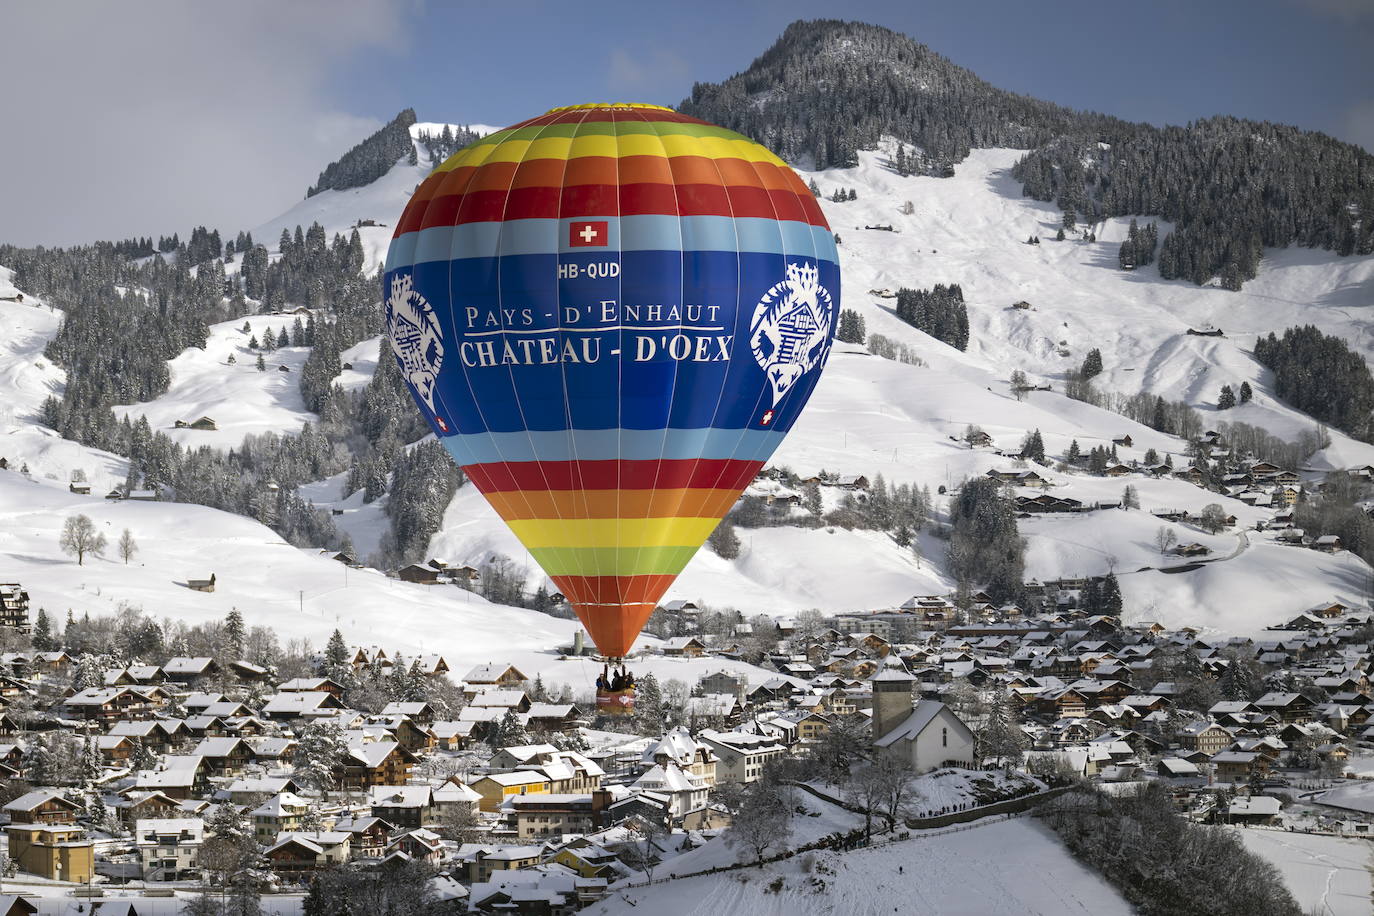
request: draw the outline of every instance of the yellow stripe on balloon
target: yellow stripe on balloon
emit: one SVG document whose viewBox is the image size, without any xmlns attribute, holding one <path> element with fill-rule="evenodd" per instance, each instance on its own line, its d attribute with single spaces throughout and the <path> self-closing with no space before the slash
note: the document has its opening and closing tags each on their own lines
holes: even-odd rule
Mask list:
<svg viewBox="0 0 1374 916">
<path fill-rule="evenodd" d="M 508 525 L 528 549 L 565 547 L 578 548 L 650 547 L 699 545 L 720 524 L 717 518 L 611 518 L 607 519 L 530 519 L 509 521 Z"/>
</svg>

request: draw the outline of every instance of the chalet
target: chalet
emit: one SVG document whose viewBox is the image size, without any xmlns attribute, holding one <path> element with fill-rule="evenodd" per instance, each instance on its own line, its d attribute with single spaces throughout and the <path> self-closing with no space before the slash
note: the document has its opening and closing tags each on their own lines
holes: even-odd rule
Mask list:
<svg viewBox="0 0 1374 916">
<path fill-rule="evenodd" d="M 153 819 L 174 817 L 183 812 L 179 801 L 161 792 L 145 792 L 133 791 L 127 793 L 115 806 L 121 822 L 130 827 L 141 819 Z"/>
<path fill-rule="evenodd" d="M 706 646 L 700 639 L 694 636 L 675 637 L 665 640 L 662 646 L 662 651 L 665 656 L 699 658 L 705 654 Z"/>
<path fill-rule="evenodd" d="M 49 789 L 38 789 L 24 794 L 4 805 L 2 810 L 9 815 L 12 823 L 43 824 L 74 824 L 82 809 L 80 805 L 66 798 L 62 793 Z"/>
<path fill-rule="evenodd" d="M 1002 471 L 994 469 L 988 471 L 986 476 L 1003 483 L 1018 486 L 1043 488 L 1048 486 L 1049 482 L 1034 470 L 1012 471 Z"/>
<path fill-rule="evenodd" d="M 30 598 L 26 590 L 18 583 L 0 583 L 0 627 L 7 627 L 26 632 L 30 631 L 28 615 Z"/>
<path fill-rule="evenodd" d="M 305 818 L 312 806 L 311 802 L 293 793 L 283 791 L 264 802 L 249 812 L 254 832 L 254 837 L 260 844 L 267 845 L 274 843 L 280 834 L 301 831 Z"/>
<path fill-rule="evenodd" d="M 350 858 L 352 834 L 339 831 L 322 832 L 293 832 L 280 835 L 275 843 L 263 853 L 272 871 L 285 878 L 299 878 L 317 871 L 346 863 Z"/>
<path fill-rule="evenodd" d="M 74 481 L 69 484 L 69 491 L 75 494 L 82 495 L 91 495 L 91 484 L 87 482 L 80 482 Z"/>
<path fill-rule="evenodd" d="M 203 592 L 215 592 L 216 576 L 213 572 L 209 579 L 204 580 L 200 579 L 189 579 L 186 584 L 188 589 Z"/>
<path fill-rule="evenodd" d="M 415 564 L 410 564 L 398 570 L 397 575 L 402 581 L 420 584 L 433 585 L 443 584 L 448 579 L 439 570 L 427 565 Z"/>
<path fill-rule="evenodd" d="M 490 773 L 479 778 L 471 784 L 471 789 L 480 795 L 479 806 L 481 810 L 491 812 L 499 810 L 503 802 L 510 797 L 538 793 L 549 793 L 549 776 L 537 769 L 500 773 Z"/>
<path fill-rule="evenodd" d="M 862 475 L 841 475 L 835 479 L 835 486 L 844 489 L 854 491 L 867 491 L 870 487 L 870 483 L 867 477 Z"/>
<path fill-rule="evenodd" d="M 1280 799 L 1268 796 L 1243 796 L 1232 799 L 1228 807 L 1227 814 L 1228 822 L 1234 824 L 1252 825 L 1256 824 L 1265 825 L 1272 824 L 1277 821 L 1280 811 Z"/>
<path fill-rule="evenodd" d="M 372 859 L 379 859 L 384 856 L 390 835 L 396 830 L 396 826 L 385 820 L 374 816 L 358 816 L 351 819 L 340 821 L 333 826 L 336 831 L 345 832 L 351 834 L 350 852 L 355 858 Z"/>
<path fill-rule="evenodd" d="M 1312 544 L 1313 549 L 1323 552 L 1330 553 L 1335 553 L 1343 549 L 1343 545 L 1340 537 L 1336 535 L 1323 535 L 1316 538 Z"/>
<path fill-rule="evenodd" d="M 1133 442 L 1132 437 L 1128 434 L 1112 440 L 1113 444 L 1116 446 L 1129 448 L 1133 446 Z"/>
<path fill-rule="evenodd" d="M 284 693 L 291 692 L 328 692 L 337 698 L 342 698 L 344 691 L 344 686 L 329 678 L 317 677 L 298 677 L 285 681 L 278 686 L 278 690 Z"/>
<path fill-rule="evenodd" d="M 201 757 L 209 776 L 218 777 L 242 775 L 247 765 L 253 758 L 252 749 L 243 738 L 229 737 L 204 738 L 191 753 Z"/>
<path fill-rule="evenodd" d="M 75 717 L 90 720 L 105 720 L 146 718 L 167 703 L 168 695 L 162 688 L 155 686 L 141 687 L 89 688 L 67 698 L 64 703 L 69 713 Z"/>
<path fill-rule="evenodd" d="M 299 692 L 279 693 L 266 700 L 262 708 L 262 713 L 270 719 L 279 720 L 286 720 L 298 718 L 316 718 L 332 715 L 333 711 L 344 708 L 342 702 L 331 693 L 320 691 L 303 691 Z"/>
<path fill-rule="evenodd" d="M 344 759 L 341 782 L 344 789 L 350 791 L 361 791 L 377 785 L 404 785 L 408 780 L 411 768 L 418 760 L 415 754 L 395 742 L 368 742 L 359 744 L 350 744 Z"/>
<path fill-rule="evenodd" d="M 479 687 L 483 685 L 498 685 L 504 687 L 516 687 L 528 682 L 528 678 L 517 669 L 508 664 L 484 664 L 476 667 L 469 671 L 462 679 L 465 685 L 472 687 Z"/>
<path fill-rule="evenodd" d="M 220 665 L 211 657 L 173 657 L 166 662 L 163 669 L 168 680 L 182 684 L 190 684 L 202 679 L 214 676 L 220 673 Z M 211 588 L 202 590 L 213 591 L 214 575 L 211 576 Z"/>
<path fill-rule="evenodd" d="M 1299 693 L 1270 692 L 1256 700 L 1255 704 L 1259 711 L 1274 714 L 1284 723 L 1305 722 L 1310 720 L 1314 703 L 1311 700 Z"/>
<path fill-rule="evenodd" d="M 1215 769 L 1216 778 L 1220 781 L 1236 783 L 1249 781 L 1253 775 L 1267 773 L 1270 768 L 1269 761 L 1259 753 L 1242 751 L 1226 750 L 1213 756 L 1211 762 Z"/>
<path fill-rule="evenodd" d="M 1130 474 L 1135 473 L 1135 469 L 1119 463 L 1107 467 L 1104 471 L 1105 476 L 1116 478 L 1126 476 Z"/>
<path fill-rule="evenodd" d="M 1228 730 L 1215 722 L 1198 722 L 1189 724 L 1178 730 L 1177 736 L 1180 746 L 1187 750 L 1197 751 L 1212 756 L 1224 749 L 1232 742 L 1234 735 Z"/>
</svg>

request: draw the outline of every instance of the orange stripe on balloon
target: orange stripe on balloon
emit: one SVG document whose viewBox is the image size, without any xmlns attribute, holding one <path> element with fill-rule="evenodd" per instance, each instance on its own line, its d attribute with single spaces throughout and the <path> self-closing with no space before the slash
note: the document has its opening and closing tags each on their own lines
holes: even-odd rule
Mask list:
<svg viewBox="0 0 1374 916">
<path fill-rule="evenodd" d="M 484 495 L 500 516 L 507 521 L 531 519 L 587 518 L 671 518 L 692 517 L 719 518 L 728 512 L 737 500 L 739 491 L 733 489 L 671 488 L 660 490 L 592 490 L 580 491 L 556 490 L 492 491 Z"/>
</svg>

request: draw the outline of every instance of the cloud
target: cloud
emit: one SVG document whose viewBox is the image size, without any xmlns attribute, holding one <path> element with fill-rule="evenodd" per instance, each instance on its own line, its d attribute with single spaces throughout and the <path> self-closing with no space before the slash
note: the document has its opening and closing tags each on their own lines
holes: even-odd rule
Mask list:
<svg viewBox="0 0 1374 916">
<path fill-rule="evenodd" d="M 1344 117 L 1343 129 L 1340 133 L 1341 138 L 1361 146 L 1368 152 L 1374 153 L 1374 99 L 1360 101 L 1348 109 Z"/>
<path fill-rule="evenodd" d="M 394 51 L 402 45 L 395 4 L 389 0 L 241 0 L 230 5 L 163 0 L 117 3 L 81 2 L 6 4 L 0 14 L 0 34 L 7 35 L 1 69 L 7 89 L 0 97 L 0 242 L 57 244 L 178 232 L 203 224 L 230 232 L 257 225 L 299 199 L 322 167 L 379 125 L 342 109 L 331 96 L 331 81 L 365 50 Z"/>
<path fill-rule="evenodd" d="M 608 90 L 623 96 L 605 101 L 648 102 L 656 100 L 663 104 L 675 104 L 690 85 L 690 66 L 680 54 L 665 48 L 648 49 L 634 57 L 623 48 L 618 48 L 610 55 L 606 84 Z M 665 94 L 673 95 L 672 100 L 664 102 Z"/>
</svg>

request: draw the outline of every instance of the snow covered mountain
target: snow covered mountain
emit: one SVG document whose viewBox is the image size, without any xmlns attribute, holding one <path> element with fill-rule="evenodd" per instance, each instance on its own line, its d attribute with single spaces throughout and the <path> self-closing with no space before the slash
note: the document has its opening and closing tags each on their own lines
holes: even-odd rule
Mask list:
<svg viewBox="0 0 1374 916">
<path fill-rule="evenodd" d="M 843 303 L 863 316 L 868 329 L 910 349 L 920 365 L 881 358 L 856 345 L 839 345 L 807 411 L 774 461 L 806 476 L 824 470 L 937 488 L 1017 465 L 1013 459 L 957 441 L 967 425 L 980 425 L 1001 450 L 1015 450 L 1028 431 L 1041 430 L 1051 466 L 1075 440 L 1083 451 L 1130 436 L 1118 455 L 1127 463 L 1152 449 L 1182 465 L 1187 443 L 1063 394 L 1064 381 L 1091 347 L 1101 350 L 1104 368 L 1094 385 L 1124 395 L 1146 392 L 1193 405 L 1205 420 L 1252 423 L 1288 440 L 1313 427 L 1313 420 L 1273 397 L 1274 378 L 1252 355 L 1256 334 L 1311 322 L 1374 357 L 1366 310 L 1374 303 L 1374 256 L 1343 257 L 1309 248 L 1266 249 L 1257 277 L 1238 292 L 1162 279 L 1155 266 L 1119 271 L 1116 254 L 1128 221 L 1103 219 L 1059 242 L 1060 208 L 1026 198 L 1011 172 L 1020 151 L 973 149 L 946 178 L 897 174 L 893 139 L 855 154 L 855 166 L 803 173 L 821 188 L 821 205 L 842 241 Z M 0 474 L 0 580 L 20 579 L 47 608 L 128 601 L 196 618 L 220 616 L 230 605 L 272 621 L 287 635 L 322 637 L 331 616 L 362 642 L 385 618 L 391 638 L 464 657 L 480 657 L 502 643 L 433 636 L 432 620 L 462 622 L 499 636 L 504 613 L 526 634 L 512 650 L 537 671 L 550 659 L 529 656 L 571 639 L 572 625 L 528 612 L 495 608 L 473 596 L 404 585 L 359 571 L 344 592 L 337 563 L 293 549 L 257 523 L 192 506 L 107 504 L 98 497 L 125 478 L 125 460 L 65 440 L 36 421 L 38 404 L 64 384 L 64 373 L 41 356 L 62 315 L 29 298 L 0 302 L 0 318 L 11 331 L 0 345 L 0 455 L 31 478 Z M 1372 570 L 1356 557 L 1283 546 L 1271 532 L 1245 531 L 1272 514 L 1175 479 L 1131 476 L 1115 480 L 1032 465 L 1055 494 L 1089 503 L 1119 501 L 1126 483 L 1138 489 L 1141 508 L 1022 518 L 1028 576 L 1040 579 L 1118 572 L 1130 617 L 1251 634 L 1320 601 L 1365 595 Z M 812 607 L 835 612 L 891 607 L 914 595 L 952 592 L 943 541 L 925 532 L 915 553 L 883 533 L 839 528 L 741 528 L 742 554 L 730 562 L 703 549 L 667 596 L 781 616 Z M 186 444 L 231 449 L 248 433 L 293 432 L 311 418 L 295 381 L 308 351 L 290 346 L 273 352 L 271 371 L 257 372 L 246 339 L 293 323 L 292 316 L 256 316 L 211 327 L 208 344 L 170 360 L 171 387 L 155 400 L 117 407 Z M 380 265 L 404 201 L 433 164 L 419 138 L 444 124 L 412 124 L 417 153 L 366 186 L 320 191 L 252 231 L 270 246 L 283 231 L 319 222 L 329 236 L 359 229 L 368 272 Z M 459 563 L 505 554 L 535 583 L 544 580 L 519 543 L 472 487 L 463 487 L 450 504 L 429 553 Z M 969 346 L 963 353 L 905 324 L 879 290 L 960 283 L 969 308 Z M 105 559 L 76 576 L 57 550 L 56 529 L 75 510 L 114 530 L 130 525 L 150 546 L 142 564 L 124 569 Z M 1214 561 L 1186 574 L 1161 573 L 1153 509 L 1197 512 L 1214 502 L 1236 517 L 1241 528 L 1212 536 L 1184 523 L 1169 523 L 1180 541 L 1207 546 Z M 304 495 L 336 510 L 336 522 L 366 557 L 385 531 L 384 501 L 364 504 L 360 493 L 345 494 L 342 475 L 304 487 Z M 1311 457 L 1305 473 L 1374 463 L 1374 447 L 1332 431 L 1330 445 Z M 364 386 L 377 363 L 378 338 L 347 350 L 340 385 Z M 212 598 L 189 594 L 175 582 L 215 570 L 230 583 Z M 1222 383 L 1253 387 L 1254 400 L 1220 414 L 1215 399 Z M 1008 383 L 1015 370 L 1049 389 L 1014 395 Z M 89 479 L 92 496 L 73 495 L 66 486 L 78 469 Z M 202 415 L 216 419 L 215 432 L 175 428 Z M 228 558 L 216 538 L 198 536 L 219 529 L 236 547 Z M 0 301 L 14 295 L 8 272 L 0 269 Z M 415 615 L 394 618 L 390 609 L 398 597 Z M 1225 336 L 1196 336 L 1188 331 L 1210 325 Z M 853 189 L 852 201 L 831 201 L 837 188 Z M 253 569 L 275 570 L 250 588 Z M 841 494 L 824 487 L 828 505 Z"/>
</svg>

